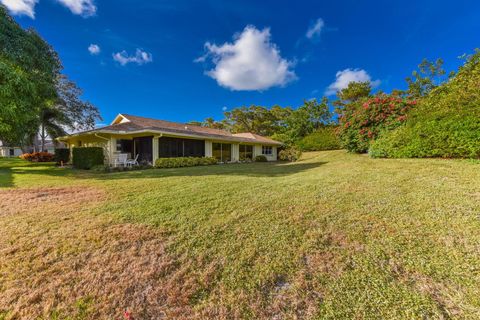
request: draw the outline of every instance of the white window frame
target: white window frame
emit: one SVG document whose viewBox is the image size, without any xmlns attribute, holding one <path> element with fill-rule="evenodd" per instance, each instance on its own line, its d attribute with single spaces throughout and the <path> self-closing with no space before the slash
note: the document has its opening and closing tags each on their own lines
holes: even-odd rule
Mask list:
<svg viewBox="0 0 480 320">
<path fill-rule="evenodd" d="M 262 146 L 262 155 L 269 156 L 273 155 L 273 147 L 271 146 Z"/>
</svg>

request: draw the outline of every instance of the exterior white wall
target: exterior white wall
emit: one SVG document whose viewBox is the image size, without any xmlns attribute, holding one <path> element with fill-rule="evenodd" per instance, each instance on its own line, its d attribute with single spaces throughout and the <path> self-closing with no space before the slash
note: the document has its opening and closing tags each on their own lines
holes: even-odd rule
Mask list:
<svg viewBox="0 0 480 320">
<path fill-rule="evenodd" d="M 232 144 L 231 155 L 231 162 L 238 162 L 240 157 L 239 154 L 239 144 Z"/>
<path fill-rule="evenodd" d="M 153 137 L 152 146 L 152 163 L 154 166 L 157 159 L 158 159 L 159 153 L 159 137 Z"/>
<path fill-rule="evenodd" d="M 212 157 L 212 141 L 205 140 L 205 157 Z"/>
<path fill-rule="evenodd" d="M 277 161 L 277 146 L 272 146 L 272 154 L 270 155 L 265 155 L 268 161 Z M 262 145 L 255 145 L 254 148 L 253 152 L 254 154 L 254 158 L 259 155 L 262 155 Z"/>
<path fill-rule="evenodd" d="M 10 154 L 10 149 L 13 149 L 9 147 L 0 147 L 0 157 L 13 157 L 17 157 L 23 154 L 22 150 L 21 149 L 17 147 L 13 147 L 14 151 L 14 155 L 12 156 Z"/>
<path fill-rule="evenodd" d="M 0 147 L 0 157 L 17 157 L 22 155 L 23 154 L 22 149 L 15 147 L 11 148 L 7 147 Z M 13 149 L 13 156 L 10 155 L 10 149 Z"/>
</svg>

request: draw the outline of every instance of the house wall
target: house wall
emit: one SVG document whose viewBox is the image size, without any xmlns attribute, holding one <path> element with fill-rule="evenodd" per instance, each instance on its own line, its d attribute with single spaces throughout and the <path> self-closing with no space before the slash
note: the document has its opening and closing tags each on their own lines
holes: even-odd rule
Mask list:
<svg viewBox="0 0 480 320">
<path fill-rule="evenodd" d="M 10 154 L 10 149 L 13 149 L 9 147 L 0 147 L 0 157 L 13 157 L 17 157 L 23 154 L 22 150 L 21 149 L 17 147 L 13 147 L 14 151 L 14 155 L 12 156 Z"/>
<path fill-rule="evenodd" d="M 205 157 L 212 157 L 212 141 L 206 140 L 205 141 Z"/>
<path fill-rule="evenodd" d="M 101 134 L 97 135 L 93 135 L 72 137 L 66 141 L 71 151 L 73 147 L 79 147 L 81 142 L 81 146 L 86 147 L 102 147 L 104 150 L 105 160 L 105 164 L 113 165 L 119 153 L 116 150 L 117 139 L 132 139 L 141 135 L 116 135 Z M 154 135 L 152 145 L 153 165 L 158 158 L 159 150 L 159 139 L 162 135 Z M 232 162 L 238 162 L 240 157 L 239 152 L 239 143 L 232 143 Z M 205 140 L 205 157 L 212 157 L 212 140 Z M 272 145 L 272 155 L 265 155 L 268 161 L 277 161 L 277 147 Z M 253 157 L 262 154 L 262 144 L 255 144 L 253 147 Z M 221 143 L 230 143 L 225 141 Z"/>
<path fill-rule="evenodd" d="M 272 154 L 270 155 L 265 155 L 268 161 L 277 161 L 277 146 L 272 146 Z M 262 155 L 262 145 L 255 145 L 254 148 L 253 152 L 254 154 L 254 158 L 258 155 Z"/>
</svg>

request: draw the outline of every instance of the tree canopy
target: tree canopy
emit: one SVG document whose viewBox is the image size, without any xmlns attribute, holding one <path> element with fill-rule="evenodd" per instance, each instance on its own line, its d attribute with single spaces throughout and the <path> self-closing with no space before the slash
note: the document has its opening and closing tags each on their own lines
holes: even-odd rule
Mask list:
<svg viewBox="0 0 480 320">
<path fill-rule="evenodd" d="M 67 129 L 84 129 L 93 127 L 96 120 L 100 118 L 98 109 L 88 102 L 84 102 L 80 97 L 82 93 L 78 86 L 61 74 L 62 66 L 56 51 L 32 29 L 24 30 L 9 16 L 4 7 L 0 5 L 0 106 L 0 140 L 7 143 L 24 145 L 29 143 L 33 137 L 43 130 L 46 124 L 51 127 L 47 130 L 53 139 Z"/>
</svg>

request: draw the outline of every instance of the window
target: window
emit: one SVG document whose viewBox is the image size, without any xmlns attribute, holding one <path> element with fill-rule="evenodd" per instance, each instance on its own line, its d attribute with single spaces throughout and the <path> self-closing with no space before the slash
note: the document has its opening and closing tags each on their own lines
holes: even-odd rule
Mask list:
<svg viewBox="0 0 480 320">
<path fill-rule="evenodd" d="M 239 159 L 240 161 L 251 160 L 253 159 L 253 146 L 251 145 L 244 145 L 240 144 L 239 147 Z"/>
<path fill-rule="evenodd" d="M 227 162 L 231 161 L 231 144 L 213 143 L 212 146 L 212 156 L 221 162 Z"/>
<path fill-rule="evenodd" d="M 14 150 L 15 152 L 14 148 L 10 148 L 9 151 L 9 156 L 14 156 L 15 154 Z"/>
<path fill-rule="evenodd" d="M 78 144 L 78 147 L 82 147 L 82 141 L 79 140 L 77 144 Z"/>
<path fill-rule="evenodd" d="M 166 137 L 160 137 L 159 140 L 159 158 L 182 157 L 205 157 L 205 144 L 204 140 L 200 140 L 186 139 Z"/>
<path fill-rule="evenodd" d="M 133 141 L 131 140 L 121 139 L 117 139 L 116 142 L 116 151 L 122 153 L 132 153 L 133 149 Z"/>
<path fill-rule="evenodd" d="M 262 154 L 265 155 L 272 155 L 272 146 L 262 146 Z"/>
</svg>

